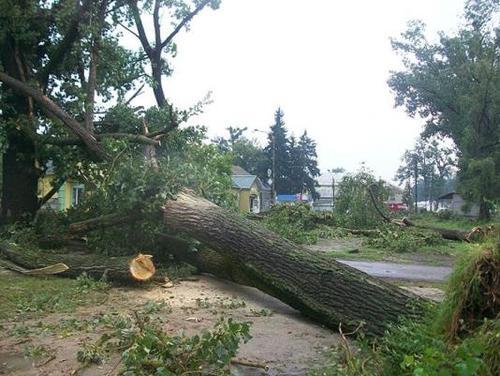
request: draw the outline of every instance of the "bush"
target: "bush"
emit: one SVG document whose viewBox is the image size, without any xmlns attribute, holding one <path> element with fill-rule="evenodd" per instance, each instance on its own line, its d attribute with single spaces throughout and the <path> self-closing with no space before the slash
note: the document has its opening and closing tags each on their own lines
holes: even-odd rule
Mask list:
<svg viewBox="0 0 500 376">
<path fill-rule="evenodd" d="M 317 242 L 318 238 L 328 238 L 344 236 L 344 232 L 340 230 L 332 228 L 336 223 L 333 213 L 329 212 L 314 212 L 309 205 L 304 203 L 283 203 L 273 206 L 264 219 L 264 223 L 268 228 L 286 238 L 299 244 L 313 244 Z"/>
<path fill-rule="evenodd" d="M 438 322 L 440 328 L 450 340 L 468 333 L 483 323 L 483 319 L 494 319 L 500 315 L 500 301 L 499 297 L 500 287 L 500 232 L 497 228 L 495 235 L 478 250 L 463 257 L 458 261 L 449 280 L 446 298 L 441 307 L 441 312 Z"/>
<path fill-rule="evenodd" d="M 434 231 L 411 228 L 402 229 L 391 227 L 385 227 L 380 232 L 378 236 L 368 239 L 365 243 L 368 245 L 376 248 L 380 248 L 392 250 L 396 252 L 414 252 L 425 246 L 431 246 L 444 244 L 444 241 L 442 237 Z"/>
<path fill-rule="evenodd" d="M 398 325 L 391 327 L 380 343 L 381 355 L 384 359 L 381 374 L 388 375 L 494 375 L 492 367 L 498 367 L 487 361 L 488 357 L 495 357 L 497 347 L 490 347 L 498 344 L 498 339 L 492 344 L 492 339 L 500 336 L 498 320 L 492 322 L 488 321 L 475 333 L 463 341 L 456 343 L 450 343 L 442 336 L 436 334 L 433 323 L 433 315 L 429 314 L 429 318 L 422 322 L 404 320 Z M 492 331 L 492 326 L 497 327 Z"/>
<path fill-rule="evenodd" d="M 381 218 L 373 204 L 368 191 L 370 186 L 378 206 L 381 210 L 385 210 L 385 206 L 384 202 L 387 198 L 388 194 L 387 189 L 383 181 L 377 181 L 370 170 L 362 168 L 355 174 L 344 176 L 339 184 L 335 201 L 335 213 L 338 217 L 340 226 L 352 228 L 373 228 L 380 224 Z"/>
<path fill-rule="evenodd" d="M 443 210 L 436 213 L 437 217 L 442 220 L 448 220 L 452 219 L 453 215 L 453 213 L 449 210 Z"/>
<path fill-rule="evenodd" d="M 342 347 L 334 351 L 331 364 L 326 368 L 315 371 L 311 375 L 427 375 L 471 376 L 476 375 L 500 375 L 500 306 L 498 294 L 500 290 L 500 233 L 497 229 L 496 235 L 486 243 L 482 245 L 482 249 L 464 258 L 456 265 L 448 286 L 445 301 L 437 306 L 429 306 L 426 315 L 420 320 L 406 318 L 388 328 L 383 338 L 376 339 L 369 342 L 358 340 L 354 357 L 352 349 L 348 351 L 349 357 L 341 356 L 347 352 Z"/>
</svg>

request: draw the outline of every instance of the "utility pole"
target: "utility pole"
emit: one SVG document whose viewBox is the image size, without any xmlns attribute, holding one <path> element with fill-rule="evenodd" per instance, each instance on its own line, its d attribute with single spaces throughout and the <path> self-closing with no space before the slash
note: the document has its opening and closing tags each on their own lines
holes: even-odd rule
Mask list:
<svg viewBox="0 0 500 376">
<path fill-rule="evenodd" d="M 415 155 L 414 156 L 414 175 L 415 185 L 414 189 L 415 207 L 415 213 L 418 213 L 418 191 L 417 193 L 418 185 L 418 170 L 417 159 Z"/>
<path fill-rule="evenodd" d="M 271 204 L 275 204 L 276 202 L 276 184 L 275 186 L 276 178 L 276 146 L 275 137 L 274 133 L 271 132 L 272 150 L 272 168 L 271 177 L 272 181 L 271 186 Z M 253 131 L 262 133 L 267 134 L 269 134 L 266 132 L 258 129 L 254 129 Z"/>
<path fill-rule="evenodd" d="M 276 184 L 275 186 L 276 178 L 276 152 L 275 137 L 274 133 L 271 133 L 272 143 L 272 189 L 271 194 L 272 192 L 272 204 L 276 204 Z"/>
</svg>

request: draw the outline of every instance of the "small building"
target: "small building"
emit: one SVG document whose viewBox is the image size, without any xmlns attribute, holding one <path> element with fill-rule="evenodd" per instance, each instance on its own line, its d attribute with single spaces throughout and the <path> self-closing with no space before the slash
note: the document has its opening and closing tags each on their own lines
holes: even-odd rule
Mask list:
<svg viewBox="0 0 500 376">
<path fill-rule="evenodd" d="M 316 188 L 316 193 L 318 194 L 318 198 L 314 200 L 312 207 L 316 211 L 332 211 L 334 204 L 334 193 L 335 185 L 334 176 L 331 172 L 321 175 L 318 179 L 318 185 Z"/>
<path fill-rule="evenodd" d="M 58 190 L 45 204 L 42 208 L 51 209 L 57 211 L 63 211 L 75 206 L 82 200 L 84 193 L 84 185 L 79 182 L 72 179 L 68 179 L 62 184 Z M 45 196 L 53 187 L 56 178 L 54 174 L 54 167 L 49 163 L 46 173 L 38 182 L 38 197 L 41 198 Z"/>
<path fill-rule="evenodd" d="M 260 178 L 247 172 L 239 166 L 233 166 L 232 172 L 233 191 L 237 194 L 237 199 L 239 210 L 244 213 L 257 213 L 268 210 L 270 208 L 272 199 L 271 196 L 271 189 L 260 180 Z"/>
<path fill-rule="evenodd" d="M 479 206 L 476 204 L 467 204 L 466 202 L 460 194 L 456 192 L 451 192 L 438 197 L 438 206 L 437 211 L 442 211 L 446 210 L 456 215 L 468 217 L 475 218 L 479 216 Z"/>
</svg>

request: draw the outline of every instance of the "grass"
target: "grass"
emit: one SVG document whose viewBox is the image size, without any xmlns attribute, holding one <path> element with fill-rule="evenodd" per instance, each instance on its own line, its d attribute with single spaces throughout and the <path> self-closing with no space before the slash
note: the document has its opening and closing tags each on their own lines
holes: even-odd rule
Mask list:
<svg viewBox="0 0 500 376">
<path fill-rule="evenodd" d="M 477 249 L 479 245 L 464 242 L 450 241 L 443 241 L 443 244 L 420 247 L 418 251 L 406 252 L 397 252 L 392 250 L 381 248 L 377 248 L 365 245 L 356 248 L 356 252 L 349 250 L 332 250 L 327 253 L 330 257 L 348 260 L 385 261 L 390 262 L 413 263 L 423 263 L 431 265 L 448 265 L 456 258 L 469 253 Z"/>
<path fill-rule="evenodd" d="M 473 227 L 480 226 L 484 226 L 492 223 L 492 221 L 489 222 L 479 221 L 475 219 L 454 216 L 448 219 L 442 218 L 435 214 L 431 213 L 422 213 L 424 214 L 412 215 L 410 218 L 415 224 L 449 229 L 467 231 L 471 231 Z M 496 225 L 498 226 L 498 222 Z"/>
<path fill-rule="evenodd" d="M 472 249 L 464 248 L 467 253 L 457 261 L 452 275 L 447 284 L 445 300 L 437 305 L 430 305 L 426 314 L 419 320 L 404 318 L 399 322 L 390 326 L 383 337 L 374 339 L 352 338 L 352 342 L 343 341 L 331 351 L 330 361 L 323 367 L 310 372 L 309 376 L 324 376 L 341 375 L 345 376 L 370 375 L 406 376 L 415 375 L 448 375 L 453 376 L 500 375 L 500 307 L 497 296 L 500 289 L 500 233 L 497 229 L 497 233 Z"/>
<path fill-rule="evenodd" d="M 58 312 L 71 312 L 78 306 L 102 304 L 107 298 L 107 285 L 103 282 L 97 282 L 85 277 L 76 280 L 54 277 L 34 277 L 12 274 L 0 274 L 0 320 L 15 320 L 41 317 L 49 313 Z"/>
</svg>

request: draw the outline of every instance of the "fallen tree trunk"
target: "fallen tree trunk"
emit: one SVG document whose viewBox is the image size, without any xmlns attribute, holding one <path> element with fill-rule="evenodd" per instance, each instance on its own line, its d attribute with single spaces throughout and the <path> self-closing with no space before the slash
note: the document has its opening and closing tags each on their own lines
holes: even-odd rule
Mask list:
<svg viewBox="0 0 500 376">
<path fill-rule="evenodd" d="M 382 334 L 388 323 L 397 321 L 400 316 L 414 315 L 421 313 L 423 300 L 396 287 L 334 260 L 322 254 L 309 251 L 282 238 L 261 226 L 188 192 L 182 192 L 173 200 L 168 201 L 163 208 L 166 226 L 173 230 L 184 232 L 207 245 L 237 265 L 246 278 L 250 278 L 250 284 L 288 304 L 321 323 L 333 329 L 337 329 L 339 324 L 352 329 L 363 323 L 365 332 L 372 334 Z"/>
<path fill-rule="evenodd" d="M 17 265 L 27 269 L 36 269 L 59 263 L 64 263 L 70 268 L 59 275 L 70 277 L 76 277 L 84 273 L 96 279 L 99 279 L 104 276 L 110 280 L 130 283 L 133 279 L 129 269 L 129 263 L 133 257 L 112 257 L 86 253 L 56 253 L 48 251 L 35 251 L 28 249 L 20 249 L 0 241 L 0 259 L 5 259 Z"/>
<path fill-rule="evenodd" d="M 69 225 L 69 233 L 74 235 L 75 234 L 81 234 L 89 232 L 96 229 L 110 227 L 118 225 L 123 224 L 129 223 L 140 218 L 140 214 L 136 212 L 137 213 L 121 214 L 110 214 L 95 218 L 73 223 Z"/>
<path fill-rule="evenodd" d="M 418 225 L 412 222 L 409 219 L 405 218 L 402 221 L 406 226 L 435 231 L 441 235 L 445 239 L 450 240 L 465 241 L 469 241 L 470 232 L 463 231 L 443 228 L 433 227 L 435 226 Z"/>
<path fill-rule="evenodd" d="M 368 189 L 369 195 L 372 203 L 377 212 L 385 222 L 397 225 L 401 227 L 414 227 L 422 229 L 430 230 L 436 232 L 441 235 L 444 239 L 451 240 L 465 241 L 469 242 L 470 240 L 471 232 L 462 231 L 423 225 L 418 225 L 412 222 L 407 218 L 403 218 L 402 220 L 392 219 L 383 213 L 383 212 L 378 206 L 374 194 L 372 190 L 372 185 Z"/>
</svg>

